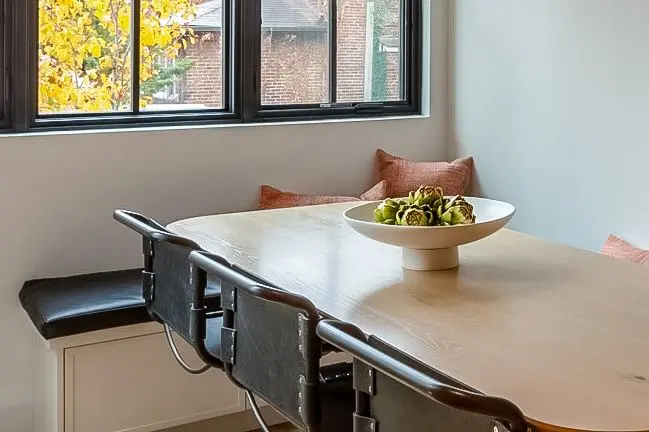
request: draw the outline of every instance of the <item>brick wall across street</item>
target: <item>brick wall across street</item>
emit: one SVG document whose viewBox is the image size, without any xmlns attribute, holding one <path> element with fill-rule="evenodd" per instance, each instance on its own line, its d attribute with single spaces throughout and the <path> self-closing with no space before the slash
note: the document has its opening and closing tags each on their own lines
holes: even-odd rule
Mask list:
<svg viewBox="0 0 649 432">
<path fill-rule="evenodd" d="M 186 73 L 181 82 L 180 97 L 180 103 L 203 104 L 210 108 L 221 108 L 223 104 L 221 99 L 222 79 L 221 32 L 202 32 L 196 34 L 197 42 L 188 46 L 181 56 L 192 61 L 192 66 Z"/>
<path fill-rule="evenodd" d="M 305 29 L 298 31 L 280 31 L 265 28 L 262 37 L 262 102 L 269 105 L 280 104 L 313 103 L 329 102 L 329 49 L 328 32 L 321 29 Z M 365 100 L 365 76 L 367 24 L 367 0 L 338 0 L 338 102 L 353 102 Z M 221 93 L 222 85 L 221 44 L 220 31 L 210 32 L 196 32 L 197 42 L 188 46 L 180 56 L 191 60 L 193 64 L 180 81 L 179 103 L 202 104 L 211 108 L 222 107 Z M 386 100 L 400 100 L 400 52 L 377 52 L 373 55 L 384 55 L 386 67 Z M 386 27 L 378 30 L 381 36 L 391 36 L 398 41 L 399 0 L 389 0 L 389 21 Z"/>
</svg>

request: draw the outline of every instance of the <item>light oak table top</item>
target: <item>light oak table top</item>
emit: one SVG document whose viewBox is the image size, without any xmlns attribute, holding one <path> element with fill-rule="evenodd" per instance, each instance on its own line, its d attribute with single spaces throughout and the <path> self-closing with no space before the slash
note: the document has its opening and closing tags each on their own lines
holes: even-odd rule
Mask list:
<svg viewBox="0 0 649 432">
<path fill-rule="evenodd" d="M 289 209 L 210 216 L 175 222 L 168 227 L 173 231 L 196 241 L 208 251 L 218 254 L 281 287 L 309 298 L 323 313 L 354 324 L 434 368 L 486 394 L 502 396 L 516 403 L 532 423 L 547 431 L 649 431 L 649 267 L 627 263 L 504 229 L 488 238 L 460 248 L 460 268 L 441 272 L 419 272 L 402 270 L 400 249 L 364 238 L 347 227 L 341 214 L 351 203 Z"/>
</svg>

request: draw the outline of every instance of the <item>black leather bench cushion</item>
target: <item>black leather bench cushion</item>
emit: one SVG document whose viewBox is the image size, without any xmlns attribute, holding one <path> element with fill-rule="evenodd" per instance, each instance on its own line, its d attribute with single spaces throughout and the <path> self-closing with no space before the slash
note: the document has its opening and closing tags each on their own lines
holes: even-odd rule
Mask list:
<svg viewBox="0 0 649 432">
<path fill-rule="evenodd" d="M 50 339 L 93 331 L 152 321 L 145 308 L 142 294 L 141 269 L 124 270 L 80 275 L 67 277 L 32 280 L 25 282 L 19 294 L 20 302 L 41 335 L 46 339 Z M 207 303 L 209 308 L 220 309 L 220 286 L 209 282 Z"/>
</svg>

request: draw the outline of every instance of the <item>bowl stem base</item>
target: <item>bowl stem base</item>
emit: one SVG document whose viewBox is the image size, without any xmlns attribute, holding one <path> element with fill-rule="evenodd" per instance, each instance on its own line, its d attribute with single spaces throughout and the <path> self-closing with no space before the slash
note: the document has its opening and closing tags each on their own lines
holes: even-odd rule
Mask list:
<svg viewBox="0 0 649 432">
<path fill-rule="evenodd" d="M 424 271 L 431 271 L 444 270 L 454 268 L 459 265 L 459 256 L 458 247 L 452 247 L 450 248 L 425 250 L 419 249 L 411 249 L 403 248 L 402 257 L 402 267 L 409 270 Z"/>
</svg>

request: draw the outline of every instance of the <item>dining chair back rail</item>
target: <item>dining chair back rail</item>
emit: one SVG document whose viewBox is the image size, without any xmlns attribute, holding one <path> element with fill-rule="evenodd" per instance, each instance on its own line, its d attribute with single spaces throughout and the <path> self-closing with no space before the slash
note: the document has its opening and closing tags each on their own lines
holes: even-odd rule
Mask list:
<svg viewBox="0 0 649 432">
<path fill-rule="evenodd" d="M 379 424 L 382 432 L 395 432 L 400 430 L 419 431 L 493 431 L 495 427 L 503 431 L 503 424 L 509 432 L 527 432 L 528 425 L 520 409 L 510 401 L 498 397 L 488 396 L 444 383 L 406 364 L 371 345 L 359 329 L 349 324 L 331 320 L 322 320 L 317 327 L 317 333 L 322 339 L 348 353 L 354 357 L 354 386 L 356 393 L 355 432 L 369 432 Z"/>
</svg>

